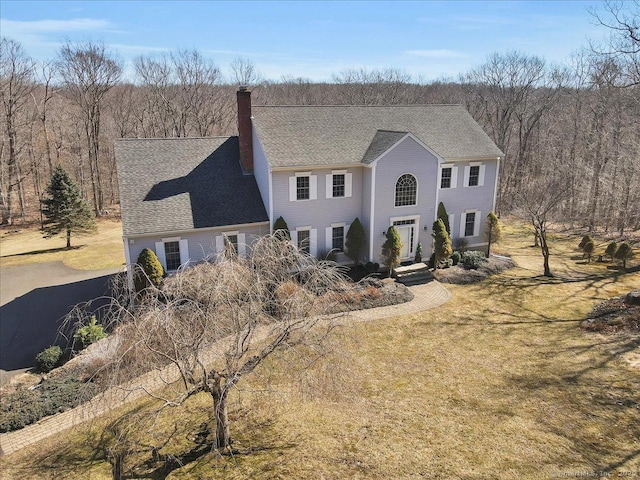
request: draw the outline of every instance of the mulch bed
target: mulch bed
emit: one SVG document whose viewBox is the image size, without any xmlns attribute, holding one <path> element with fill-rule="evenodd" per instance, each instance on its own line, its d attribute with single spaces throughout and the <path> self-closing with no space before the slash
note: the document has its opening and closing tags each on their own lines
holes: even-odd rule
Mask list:
<svg viewBox="0 0 640 480">
<path fill-rule="evenodd" d="M 491 256 L 477 269 L 466 269 L 463 265 L 458 265 L 447 268 L 435 270 L 432 272 L 435 279 L 442 283 L 457 284 L 469 284 L 478 282 L 484 280 L 490 276 L 511 268 L 515 267 L 515 264 L 511 258 L 499 256 Z"/>
<path fill-rule="evenodd" d="M 640 305 L 634 305 L 625 301 L 625 297 L 618 297 L 602 302 L 596 305 L 587 316 L 587 320 L 581 323 L 581 328 L 587 331 L 606 333 L 615 333 L 621 330 L 635 332 L 640 332 Z"/>
</svg>

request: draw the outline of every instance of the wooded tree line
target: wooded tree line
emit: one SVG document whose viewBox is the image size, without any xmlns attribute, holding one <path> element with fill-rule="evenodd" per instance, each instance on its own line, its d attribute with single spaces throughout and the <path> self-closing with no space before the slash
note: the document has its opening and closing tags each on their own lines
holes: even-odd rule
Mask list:
<svg viewBox="0 0 640 480">
<path fill-rule="evenodd" d="M 195 50 L 183 50 L 157 55 L 142 55 L 134 61 L 133 78 L 124 79 L 123 62 L 102 43 L 65 43 L 54 60 L 36 63 L 18 42 L 2 37 L 0 69 L 2 106 L 0 155 L 0 210 L 3 224 L 39 218 L 40 199 L 56 166 L 61 164 L 74 177 L 97 215 L 103 214 L 119 202 L 112 140 L 127 137 L 172 137 L 226 135 L 236 134 L 235 90 L 238 84 L 252 85 L 254 104 L 292 105 L 331 104 L 386 105 L 440 103 L 463 104 L 505 154 L 501 166 L 497 213 L 512 213 L 522 192 L 543 183 L 568 191 L 558 210 L 561 218 L 586 227 L 620 232 L 640 229 L 640 3 L 634 2 L 626 13 L 612 4 L 606 4 L 607 17 L 597 18 L 610 33 L 610 42 L 589 45 L 563 65 L 553 65 L 542 58 L 519 52 L 496 53 L 455 80 L 423 82 L 398 69 L 352 69 L 335 74 L 332 82 L 318 83 L 302 78 L 263 79 L 250 60 L 239 58 L 230 65 L 231 75 L 225 76 L 214 62 Z"/>
</svg>

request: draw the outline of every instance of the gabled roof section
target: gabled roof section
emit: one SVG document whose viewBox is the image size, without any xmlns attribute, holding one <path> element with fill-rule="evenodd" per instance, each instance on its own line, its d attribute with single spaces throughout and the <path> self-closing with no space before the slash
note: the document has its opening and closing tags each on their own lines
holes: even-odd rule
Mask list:
<svg viewBox="0 0 640 480">
<path fill-rule="evenodd" d="M 238 137 L 217 137 L 213 138 L 129 139 L 116 140 L 115 145 L 124 235 L 148 234 L 268 221 L 268 217 L 261 199 L 255 179 L 252 175 L 243 175 L 239 162 Z"/>
<path fill-rule="evenodd" d="M 260 138 L 267 157 L 273 167 L 287 167 L 329 165 L 359 165 L 372 160 L 372 156 L 390 142 L 409 132 L 444 159 L 459 159 L 504 156 L 462 105 L 409 105 L 408 106 L 256 106 L 252 108 L 253 124 Z"/>
<path fill-rule="evenodd" d="M 408 132 L 397 132 L 381 130 L 378 130 L 362 159 L 362 163 L 367 164 L 371 163 L 408 134 Z"/>
</svg>

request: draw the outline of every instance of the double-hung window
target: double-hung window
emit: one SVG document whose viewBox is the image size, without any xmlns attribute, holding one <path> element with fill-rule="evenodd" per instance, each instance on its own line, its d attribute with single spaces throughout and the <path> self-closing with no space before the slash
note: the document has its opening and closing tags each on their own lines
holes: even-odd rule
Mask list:
<svg viewBox="0 0 640 480">
<path fill-rule="evenodd" d="M 309 172 L 298 172 L 294 175 L 289 177 L 289 198 L 292 202 L 296 201 L 315 200 L 317 197 L 317 175 L 313 175 Z"/>
<path fill-rule="evenodd" d="M 345 197 L 345 174 L 336 174 L 332 176 L 332 195 L 334 198 L 339 197 Z"/>
<path fill-rule="evenodd" d="M 310 176 L 296 176 L 296 200 L 306 200 L 310 199 Z"/>
<path fill-rule="evenodd" d="M 452 172 L 452 167 L 447 167 L 442 169 L 441 178 L 441 188 L 451 188 Z"/>
<path fill-rule="evenodd" d="M 166 264 L 167 270 L 170 271 L 176 270 L 180 267 L 181 263 L 180 258 L 180 249 L 178 241 L 172 241 L 168 242 L 165 242 L 164 245 Z"/>
<path fill-rule="evenodd" d="M 297 230 L 297 246 L 299 251 L 309 254 L 310 252 L 310 242 L 311 238 L 310 234 L 310 230 Z"/>
<path fill-rule="evenodd" d="M 461 214 L 460 223 L 460 237 L 476 237 L 480 235 L 480 231 L 482 216 L 481 212 L 476 210 L 468 210 Z"/>
<path fill-rule="evenodd" d="M 480 187 L 484 186 L 485 168 L 485 164 L 476 162 L 474 162 L 464 167 L 464 187 Z"/>
<path fill-rule="evenodd" d="M 171 238 L 165 238 L 155 243 L 155 251 L 160 262 L 167 272 L 171 272 L 179 269 L 181 265 L 187 264 L 189 260 L 188 243 L 186 239 L 182 239 L 179 237 L 173 237 Z"/>
<path fill-rule="evenodd" d="M 474 212 L 468 212 L 467 214 L 466 212 L 465 223 L 465 228 L 464 235 L 465 237 L 469 237 L 474 235 L 475 219 L 476 213 Z"/>
<path fill-rule="evenodd" d="M 344 248 L 344 226 L 340 226 L 336 227 L 332 227 L 332 249 L 342 251 Z"/>
<path fill-rule="evenodd" d="M 326 174 L 326 198 L 343 198 L 352 196 L 352 174 L 346 170 L 332 170 L 330 174 Z"/>
</svg>

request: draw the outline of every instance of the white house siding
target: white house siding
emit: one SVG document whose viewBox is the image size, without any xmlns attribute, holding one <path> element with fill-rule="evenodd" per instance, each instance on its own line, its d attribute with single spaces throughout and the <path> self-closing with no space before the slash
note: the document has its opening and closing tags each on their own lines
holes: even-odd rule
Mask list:
<svg viewBox="0 0 640 480">
<path fill-rule="evenodd" d="M 439 202 L 443 202 L 450 218 L 452 239 L 455 247 L 456 242 L 461 236 L 461 222 L 466 211 L 477 211 L 481 217 L 479 221 L 478 235 L 464 238 L 469 247 L 479 247 L 486 244 L 485 231 L 487 214 L 493 209 L 495 181 L 498 163 L 496 159 L 468 162 L 453 162 L 458 168 L 457 182 L 455 188 L 439 189 Z M 484 181 L 482 186 L 464 187 L 465 177 L 464 173 L 466 167 L 480 163 L 484 166 Z"/>
<path fill-rule="evenodd" d="M 259 138 L 254 128 L 252 131 L 253 145 L 254 176 L 265 208 L 268 216 L 271 216 L 270 205 L 270 194 L 271 196 L 269 177 L 269 165 L 266 156 Z M 271 217 L 271 222 L 275 221 L 275 219 Z"/>
<path fill-rule="evenodd" d="M 414 231 L 417 237 L 414 243 L 422 242 L 423 256 L 428 259 L 432 251 L 431 230 L 432 224 L 436 214 L 436 191 L 439 165 L 437 157 L 431 153 L 411 137 L 407 137 L 378 160 L 375 165 L 374 218 L 372 245 L 372 261 L 380 262 L 382 245 L 385 239 L 383 235 L 390 225 L 392 218 L 419 216 Z M 417 178 L 417 204 L 412 206 L 395 207 L 395 188 L 396 182 L 400 176 L 409 173 Z M 426 225 L 427 231 L 423 230 Z"/>
<path fill-rule="evenodd" d="M 219 236 L 226 232 L 237 232 L 245 236 L 245 243 L 248 247 L 260 236 L 269 233 L 269 224 L 262 224 L 237 227 L 233 226 L 208 229 L 203 229 L 180 233 L 181 232 L 149 236 L 139 237 L 130 237 L 124 239 L 128 246 L 131 261 L 134 265 L 143 249 L 148 248 L 152 250 L 160 257 L 164 254 L 157 251 L 156 244 L 164 239 L 186 240 L 188 248 L 186 253 L 181 252 L 181 256 L 188 259 L 189 263 L 197 263 L 202 261 L 210 255 L 216 253 L 216 236 Z"/>
<path fill-rule="evenodd" d="M 320 255 L 330 250 L 332 246 L 327 244 L 325 230 L 333 224 L 343 223 L 348 227 L 356 217 L 362 217 L 362 167 L 338 167 L 319 169 L 310 169 L 302 167 L 294 170 L 280 171 L 272 171 L 273 199 L 273 221 L 281 215 L 293 233 L 298 227 L 310 227 L 317 232 L 316 254 Z M 291 201 L 289 192 L 290 178 L 301 172 L 309 172 L 316 177 L 316 198 L 311 200 Z M 351 197 L 326 198 L 327 176 L 333 170 L 339 170 L 351 175 Z"/>
</svg>

